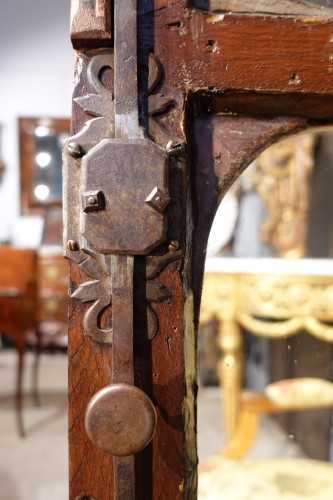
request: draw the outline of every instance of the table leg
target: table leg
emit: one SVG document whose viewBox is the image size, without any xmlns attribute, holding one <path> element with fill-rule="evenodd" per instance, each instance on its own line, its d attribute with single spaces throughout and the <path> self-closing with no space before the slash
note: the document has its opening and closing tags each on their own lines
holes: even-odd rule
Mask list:
<svg viewBox="0 0 333 500">
<path fill-rule="evenodd" d="M 36 337 L 37 341 L 35 351 L 35 357 L 32 375 L 32 384 L 33 398 L 36 406 L 39 407 L 40 405 L 40 399 L 38 387 L 38 380 L 39 366 L 40 356 L 42 349 L 42 343 L 41 332 L 40 332 L 37 327 L 36 333 Z"/>
<path fill-rule="evenodd" d="M 233 436 L 235 432 L 238 420 L 239 413 L 240 395 L 243 383 L 243 346 L 241 330 L 236 321 L 232 318 L 220 320 L 219 329 L 219 338 L 218 343 L 221 350 L 221 357 L 218 367 L 218 372 L 221 391 L 222 389 L 222 410 L 225 421 L 226 436 L 228 443 Z"/>
<path fill-rule="evenodd" d="M 22 409 L 23 403 L 23 393 L 22 389 L 23 379 L 24 363 L 25 345 L 25 341 L 24 337 L 21 332 L 17 336 L 16 334 L 14 339 L 17 351 L 18 351 L 18 365 L 17 370 L 16 393 L 16 406 L 18 427 L 19 433 L 21 437 L 25 436 L 23 421 Z"/>
</svg>

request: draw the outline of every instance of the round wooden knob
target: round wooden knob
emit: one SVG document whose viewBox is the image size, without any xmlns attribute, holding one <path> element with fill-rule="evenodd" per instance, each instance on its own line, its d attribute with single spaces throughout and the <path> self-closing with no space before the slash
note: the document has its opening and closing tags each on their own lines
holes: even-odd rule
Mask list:
<svg viewBox="0 0 333 500">
<path fill-rule="evenodd" d="M 114 384 L 104 388 L 96 393 L 88 404 L 85 417 L 85 425 L 87 433 L 94 445 L 104 451 L 114 456 L 118 456 L 122 457 L 131 455 L 136 453 L 143 449 L 151 440 L 154 434 L 156 427 L 156 414 L 155 409 L 150 399 L 143 391 L 136 387 L 126 384 Z"/>
</svg>

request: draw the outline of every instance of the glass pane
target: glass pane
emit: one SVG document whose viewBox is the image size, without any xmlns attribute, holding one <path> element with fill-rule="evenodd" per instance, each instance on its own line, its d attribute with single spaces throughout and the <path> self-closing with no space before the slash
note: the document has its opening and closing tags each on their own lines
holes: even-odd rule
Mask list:
<svg viewBox="0 0 333 500">
<path fill-rule="evenodd" d="M 332 361 L 333 325 L 333 241 L 333 203 L 331 192 L 333 177 L 333 130 L 328 130 L 294 136 L 267 149 L 251 164 L 225 196 L 216 215 L 208 243 L 199 332 L 199 352 L 200 386 L 198 404 L 199 500 L 222 498 L 228 500 L 298 498 L 325 499 L 333 496 L 333 439 L 331 416 L 333 405 Z"/>
</svg>

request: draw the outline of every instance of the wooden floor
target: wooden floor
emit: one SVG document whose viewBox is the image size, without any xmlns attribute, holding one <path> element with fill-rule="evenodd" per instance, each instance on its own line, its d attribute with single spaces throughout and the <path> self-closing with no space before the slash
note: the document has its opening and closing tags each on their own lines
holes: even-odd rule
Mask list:
<svg viewBox="0 0 333 500">
<path fill-rule="evenodd" d="M 25 377 L 25 390 L 24 419 L 27 436 L 23 439 L 18 436 L 16 425 L 14 402 L 15 365 L 16 361 L 15 353 L 10 350 L 1 350 L 0 355 L 0 493 L 0 500 L 68 500 L 68 493 L 67 480 L 68 475 L 67 442 L 67 356 L 63 354 L 42 355 L 39 380 L 42 406 L 38 408 L 34 407 L 29 396 L 31 388 L 31 369 L 33 358 L 29 353 L 27 357 L 27 363 Z"/>
</svg>

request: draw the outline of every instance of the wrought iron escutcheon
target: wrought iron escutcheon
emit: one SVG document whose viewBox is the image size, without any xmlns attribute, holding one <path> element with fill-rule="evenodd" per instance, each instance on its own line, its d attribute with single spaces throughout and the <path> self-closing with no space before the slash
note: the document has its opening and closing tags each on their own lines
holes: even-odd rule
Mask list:
<svg viewBox="0 0 333 500">
<path fill-rule="evenodd" d="M 81 246 L 104 254 L 130 254 L 134 255 L 145 254 L 165 240 L 166 236 L 166 219 L 163 212 L 169 201 L 168 194 L 168 157 L 166 152 L 149 139 L 102 139 L 82 160 L 82 203 L 81 234 L 85 237 L 81 241 Z"/>
<path fill-rule="evenodd" d="M 94 280 L 83 284 L 71 295 L 87 302 L 95 302 L 86 315 L 84 325 L 85 335 L 95 342 L 112 346 L 112 383 L 95 394 L 88 405 L 85 417 L 85 424 L 88 435 L 95 446 L 114 456 L 115 474 L 115 498 L 135 499 L 134 455 L 148 444 L 152 438 L 156 427 L 156 414 L 153 404 L 145 393 L 134 385 L 133 346 L 133 272 L 135 255 L 146 255 L 167 238 L 167 222 L 164 211 L 169 202 L 168 183 L 168 152 L 146 137 L 144 130 L 139 126 L 137 78 L 137 9 L 135 0 L 114 0 L 115 54 L 101 52 L 92 58 L 87 70 L 88 78 L 97 93 L 75 99 L 81 107 L 93 108 L 96 117 L 88 122 L 87 126 L 65 145 L 64 160 L 65 194 L 65 236 L 67 257 L 78 263 Z M 114 67 L 115 80 L 114 95 L 103 87 L 98 79 L 99 72 L 104 65 Z M 98 323 L 101 311 L 112 303 L 112 330 L 103 330 Z M 80 217 L 75 213 L 74 204 L 80 205 Z"/>
</svg>

